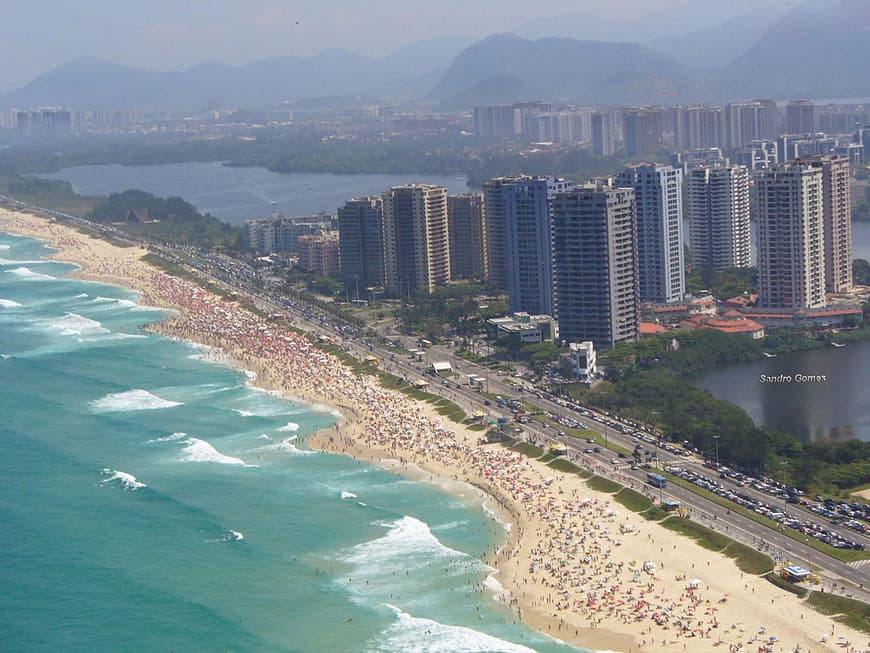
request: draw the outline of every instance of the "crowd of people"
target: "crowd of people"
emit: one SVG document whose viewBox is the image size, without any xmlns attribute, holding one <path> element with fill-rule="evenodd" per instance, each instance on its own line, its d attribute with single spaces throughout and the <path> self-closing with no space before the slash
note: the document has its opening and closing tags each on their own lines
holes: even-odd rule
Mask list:
<svg viewBox="0 0 870 653">
<path fill-rule="evenodd" d="M 745 578 L 730 561 L 666 531 L 587 487 L 577 475 L 564 475 L 509 448 L 481 442 L 479 432 L 447 427 L 430 406 L 379 385 L 377 378 L 356 373 L 317 346 L 315 338 L 301 334 L 282 319 L 265 319 L 235 302 L 215 296 L 191 282 L 158 271 L 138 260 L 142 253 L 118 248 L 110 257 L 90 240 L 67 229 L 50 235 L 53 243 L 84 263 L 84 274 L 137 286 L 149 303 L 177 308 L 177 315 L 150 327 L 163 334 L 220 348 L 229 358 L 257 374 L 256 384 L 311 402 L 339 407 L 343 418 L 337 426 L 319 432 L 311 441 L 314 446 L 369 459 L 397 461 L 398 466 L 418 467 L 439 477 L 454 478 L 480 487 L 510 516 L 510 537 L 502 548 L 485 554 L 500 571 L 510 594 L 505 600 L 519 617 L 557 638 L 588 645 L 590 641 L 609 642 L 624 651 L 710 650 L 727 647 L 729 651 L 760 651 L 863 650 L 852 645 L 855 633 L 813 612 L 798 626 L 791 622 L 798 600 L 757 577 Z M 10 227 L 9 217 L 0 215 L 0 229 Z M 595 640 L 599 630 L 614 636 Z M 837 629 L 850 639 L 835 639 Z M 745 600 L 729 598 L 741 591 Z"/>
</svg>

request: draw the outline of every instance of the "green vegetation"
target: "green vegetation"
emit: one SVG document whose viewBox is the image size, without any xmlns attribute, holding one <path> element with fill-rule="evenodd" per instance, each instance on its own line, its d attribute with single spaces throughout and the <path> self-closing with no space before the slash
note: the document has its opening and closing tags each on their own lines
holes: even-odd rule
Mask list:
<svg viewBox="0 0 870 653">
<path fill-rule="evenodd" d="M 661 522 L 663 526 L 669 530 L 677 532 L 687 536 L 693 539 L 702 547 L 709 550 L 719 552 L 723 551 L 731 541 L 730 539 L 689 519 L 673 516 Z"/>
<path fill-rule="evenodd" d="M 660 521 L 670 516 L 669 512 L 655 505 L 653 505 L 646 511 L 643 514 L 646 519 L 653 521 Z"/>
<path fill-rule="evenodd" d="M 807 603 L 820 613 L 833 616 L 835 620 L 857 630 L 870 634 L 870 605 L 850 598 L 816 591 L 811 591 Z"/>
<path fill-rule="evenodd" d="M 757 575 L 771 571 L 774 567 L 773 561 L 768 557 L 725 536 L 686 518 L 673 516 L 661 522 L 664 527 L 692 538 L 702 547 L 709 550 L 719 552 L 734 560 L 738 568 L 743 572 Z"/>
<path fill-rule="evenodd" d="M 608 479 L 596 475 L 586 480 L 586 483 L 589 488 L 593 490 L 612 494 L 617 492 L 622 489 L 621 485 Z"/>
<path fill-rule="evenodd" d="M 573 463 L 562 458 L 559 458 L 549 463 L 549 466 L 555 470 L 565 473 L 573 473 L 578 475 L 582 478 L 589 478 L 592 474 L 584 469 L 577 466 Z"/>
<path fill-rule="evenodd" d="M 436 342 L 442 340 L 445 334 L 445 325 L 449 325 L 459 338 L 459 348 L 467 348 L 476 334 L 485 328 L 485 320 L 508 312 L 505 300 L 489 301 L 486 308 L 481 308 L 475 298 L 487 292 L 487 288 L 479 284 L 458 284 L 436 289 L 433 293 L 418 293 L 412 296 L 410 302 L 403 303 L 395 313 L 403 332 L 416 335 Z"/>
<path fill-rule="evenodd" d="M 628 509 L 634 512 L 642 512 L 650 509 L 653 504 L 652 500 L 648 497 L 636 491 L 629 488 L 624 487 L 614 495 L 614 499 L 623 505 Z"/>
<path fill-rule="evenodd" d="M 95 222 L 110 223 L 123 223 L 122 229 L 126 232 L 146 239 L 167 240 L 176 242 L 236 246 L 240 243 L 241 230 L 223 222 L 209 214 L 203 215 L 197 212 L 195 207 L 178 197 L 160 198 L 142 191 L 129 190 L 121 193 L 114 193 L 99 201 L 87 217 Z"/>
<path fill-rule="evenodd" d="M 703 290 L 709 290 L 715 298 L 726 299 L 757 292 L 758 282 L 758 272 L 755 267 L 748 268 L 729 268 L 719 273 L 712 269 L 706 269 L 694 271 L 686 277 L 686 284 L 687 292 L 696 294 Z"/>
<path fill-rule="evenodd" d="M 513 450 L 517 451 L 530 458 L 539 458 L 544 454 L 544 450 L 541 448 L 531 444 L 523 442 L 520 442 L 512 446 Z"/>
<path fill-rule="evenodd" d="M 853 262 L 853 282 L 860 285 L 870 285 L 870 262 L 863 259 L 855 259 Z"/>
<path fill-rule="evenodd" d="M 98 198 L 83 196 L 76 194 L 68 182 L 56 180 L 47 180 L 35 177 L 9 176 L 11 177 L 0 177 L 0 193 L 29 204 L 63 212 L 79 217 L 83 217 L 89 213 L 97 203 Z"/>
<path fill-rule="evenodd" d="M 791 582 L 783 578 L 774 572 L 768 573 L 763 577 L 776 586 L 799 597 L 804 598 L 809 594 L 809 590 L 797 584 Z"/>
</svg>

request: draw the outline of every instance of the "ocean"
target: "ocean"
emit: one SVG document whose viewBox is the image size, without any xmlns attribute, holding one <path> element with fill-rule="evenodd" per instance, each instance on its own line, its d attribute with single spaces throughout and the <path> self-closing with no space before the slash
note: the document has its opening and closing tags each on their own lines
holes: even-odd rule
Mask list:
<svg viewBox="0 0 870 653">
<path fill-rule="evenodd" d="M 204 347 L 145 333 L 142 327 L 165 313 L 136 304 L 136 295 L 118 287 L 66 278 L 74 266 L 43 259 L 49 251 L 40 241 L 0 233 L 0 522 L 4 527 L 0 549 L 0 649 L 6 653 L 47 651 L 302 652 L 562 653 L 577 650 L 530 630 L 491 597 L 497 586 L 480 556 L 505 540 L 505 531 L 471 490 L 463 497 L 342 456 L 306 450 L 305 435 L 336 422 L 331 412 L 283 400 L 249 386 L 248 375 L 212 361 Z"/>
</svg>

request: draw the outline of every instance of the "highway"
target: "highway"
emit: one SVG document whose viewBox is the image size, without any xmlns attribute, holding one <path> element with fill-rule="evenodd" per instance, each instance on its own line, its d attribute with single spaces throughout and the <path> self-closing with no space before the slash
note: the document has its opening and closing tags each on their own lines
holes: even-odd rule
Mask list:
<svg viewBox="0 0 870 653">
<path fill-rule="evenodd" d="M 429 391 L 452 400 L 469 413 L 483 409 L 495 417 L 510 417 L 512 412 L 484 404 L 490 402 L 476 389 L 425 374 L 428 362 L 448 361 L 458 372 L 486 377 L 489 393 L 509 397 L 517 397 L 517 389 L 502 377 L 455 355 L 448 347 L 436 346 L 426 350 L 427 362 L 412 361 L 399 350 L 364 341 L 363 337 L 327 313 L 298 305 L 256 286 L 248 268 L 239 262 L 211 256 L 206 261 L 180 258 L 170 248 L 148 244 L 150 248 L 166 258 L 231 290 L 245 294 L 259 307 L 269 312 L 289 312 L 289 322 L 316 335 L 328 335 L 347 351 L 359 359 L 369 355 L 377 356 L 382 368 L 410 381 L 427 381 Z M 630 470 L 631 459 L 614 466 L 615 454 L 604 447 L 599 453 L 584 453 L 589 445 L 582 440 L 560 436 L 558 430 L 532 419 L 522 426 L 524 439 L 541 445 L 558 444 L 567 446 L 567 458 L 594 472 L 651 496 L 662 494 L 678 499 L 697 521 L 751 547 L 764 551 L 778 560 L 787 560 L 819 570 L 825 581 L 826 591 L 835 583 L 849 582 L 849 586 L 840 591 L 870 603 L 870 592 L 864 589 L 870 587 L 870 562 L 847 564 L 715 503 L 707 498 L 671 483 L 663 492 L 646 484 L 646 470 Z M 631 436 L 606 425 L 607 416 L 587 408 L 589 414 L 581 417 L 574 411 L 546 398 L 519 395 L 545 412 L 582 421 L 590 428 L 606 435 L 608 440 L 630 451 L 636 445 Z M 697 457 L 676 456 L 657 449 L 658 459 L 663 466 L 671 464 L 715 477 Z M 43 210 L 12 201 L 20 208 L 38 211 L 116 237 L 120 236 L 115 230 L 54 211 Z M 768 503 L 775 499 L 748 487 L 740 489 Z M 831 525 L 813 513 L 801 511 L 800 518 L 823 522 L 831 530 Z M 390 335 L 390 339 L 407 343 L 408 337 Z M 849 531 L 850 538 L 864 537 Z"/>
</svg>

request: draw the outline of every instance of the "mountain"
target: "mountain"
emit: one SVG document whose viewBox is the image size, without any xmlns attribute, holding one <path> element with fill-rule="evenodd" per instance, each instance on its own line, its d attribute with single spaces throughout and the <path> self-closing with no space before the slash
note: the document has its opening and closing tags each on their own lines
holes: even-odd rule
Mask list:
<svg viewBox="0 0 870 653">
<path fill-rule="evenodd" d="M 329 49 L 309 57 L 289 56 L 268 58 L 235 67 L 211 60 L 182 71 L 153 72 L 87 57 L 79 58 L 48 71 L 21 88 L 0 97 L 0 107 L 21 107 L 61 105 L 76 109 L 108 109 L 122 107 L 135 107 L 150 111 L 190 112 L 206 106 L 259 108 L 294 99 L 329 96 L 389 96 L 420 97 L 434 85 L 458 53 L 469 44 L 469 39 L 462 37 L 440 37 L 403 46 L 379 60 L 345 50 Z"/>
<path fill-rule="evenodd" d="M 704 69 L 717 69 L 729 64 L 756 44 L 768 28 L 783 16 L 785 10 L 780 6 L 762 6 L 750 13 L 730 18 L 714 26 L 652 40 L 644 43 L 649 47 L 691 68 Z"/>
<path fill-rule="evenodd" d="M 867 74 L 867 62 L 870 58 L 870 4 L 865 0 L 841 0 L 835 3 L 817 2 L 796 7 L 762 33 L 756 44 L 723 70 L 721 83 L 727 88 L 739 85 L 746 97 L 762 94 L 767 97 L 798 97 L 821 98 L 870 96 L 870 78 Z"/>
<path fill-rule="evenodd" d="M 695 97 L 701 92 L 699 86 L 685 67 L 646 47 L 631 43 L 612 43 L 561 38 L 548 38 L 531 41 L 512 34 L 502 34 L 489 37 L 467 49 L 458 56 L 430 95 L 450 107 L 460 97 L 486 81 L 496 79 L 513 80 L 514 87 L 539 90 L 539 99 L 571 99 L 590 104 L 657 102 L 663 102 L 661 95 Z"/>
<path fill-rule="evenodd" d="M 578 13 L 528 19 L 516 27 L 513 32 L 525 38 L 564 37 L 588 40 L 647 43 L 670 38 L 702 30 L 714 29 L 723 22 L 723 18 L 740 15 L 749 16 L 761 11 L 775 11 L 781 15 L 785 11 L 769 4 L 761 3 L 757 0 L 729 0 L 727 7 L 719 3 L 686 0 L 682 3 L 656 11 L 632 17 L 623 12 L 610 11 L 605 15 Z"/>
</svg>

